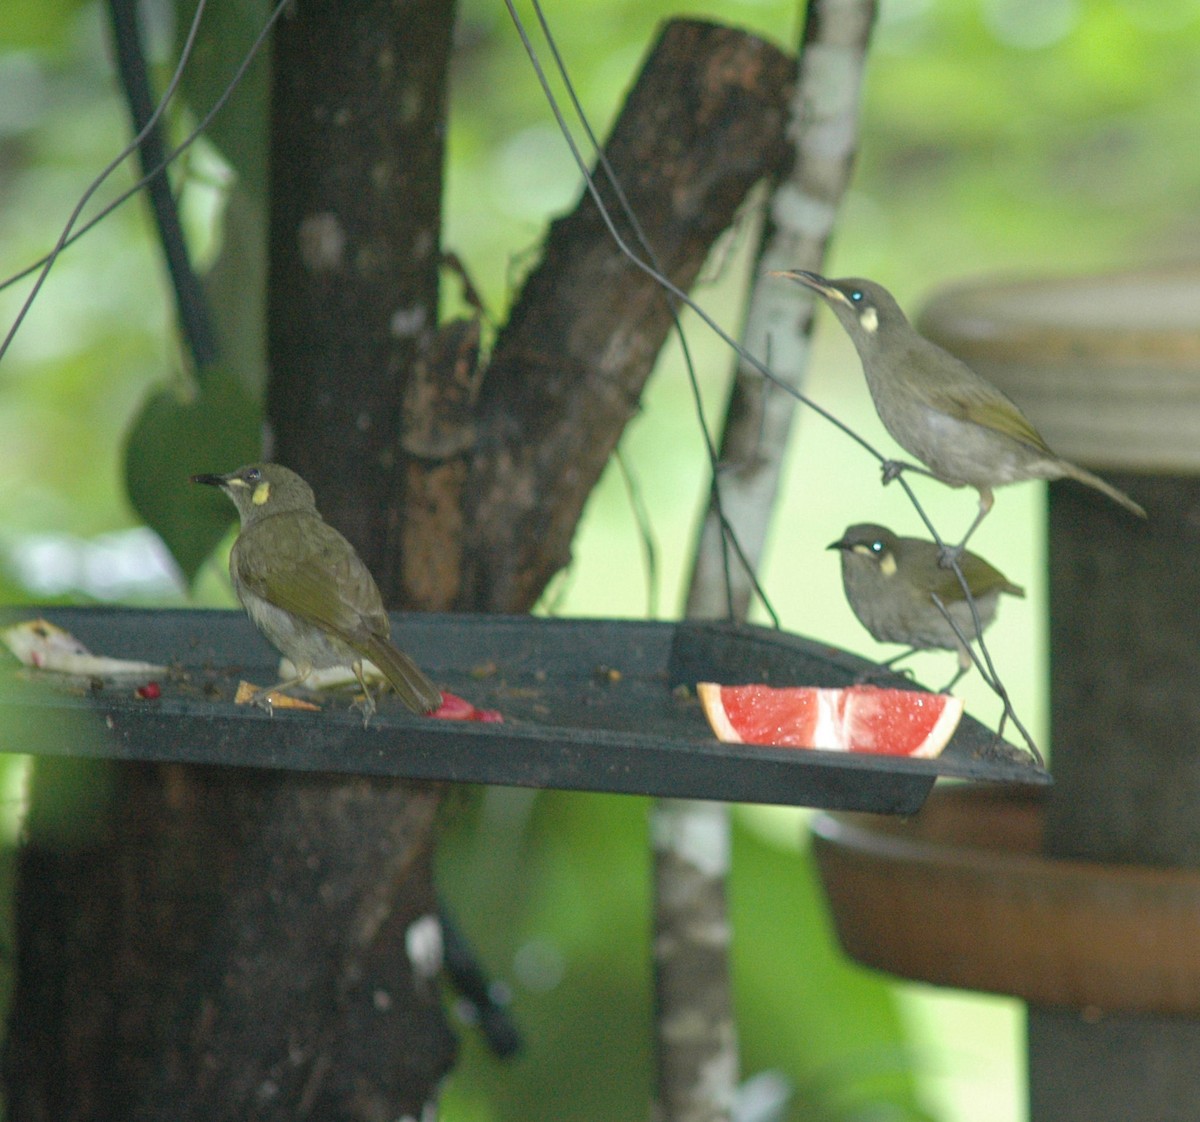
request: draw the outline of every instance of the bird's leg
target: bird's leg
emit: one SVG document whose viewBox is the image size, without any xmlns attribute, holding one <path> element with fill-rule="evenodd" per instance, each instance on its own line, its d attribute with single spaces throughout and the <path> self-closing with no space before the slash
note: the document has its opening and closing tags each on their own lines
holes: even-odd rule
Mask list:
<svg viewBox="0 0 1200 1122">
<path fill-rule="evenodd" d="M 352 668 L 363 691 L 364 696 L 362 701 L 355 701 L 354 705 L 362 710 L 364 728 L 369 726 L 370 719 L 376 711 L 376 702 L 365 679 L 361 660 L 356 660 L 353 664 Z"/>
<path fill-rule="evenodd" d="M 906 659 L 917 653 L 919 648 L 915 647 L 911 647 L 879 664 L 883 667 L 892 671 L 897 663 Z M 908 671 L 904 673 L 912 673 Z"/>
<path fill-rule="evenodd" d="M 957 645 L 958 649 L 958 667 L 955 674 L 946 685 L 938 691 L 942 694 L 949 694 L 957 683 L 966 675 L 973 665 L 972 657 L 969 651 L 960 641 Z"/>
<path fill-rule="evenodd" d="M 256 691 L 249 699 L 248 703 L 263 709 L 272 717 L 274 708 L 271 699 L 271 694 L 284 692 L 304 683 L 312 673 L 313 668 L 311 664 L 306 664 L 301 666 L 296 666 L 297 674 L 293 677 Z"/>
<path fill-rule="evenodd" d="M 939 554 L 939 565 L 943 568 L 954 568 L 955 564 L 963 555 L 967 542 L 990 511 L 994 503 L 994 495 L 990 488 L 979 488 L 979 506 L 976 516 L 962 539 L 955 547 L 943 547 Z"/>
<path fill-rule="evenodd" d="M 960 666 L 947 684 L 938 691 L 941 694 L 950 694 L 955 686 L 964 676 L 968 669 Z"/>
<path fill-rule="evenodd" d="M 913 647 L 905 650 L 885 661 L 878 664 L 876 668 L 859 676 L 855 680 L 856 685 L 881 681 L 892 675 L 896 675 L 914 681 L 914 675 L 911 669 L 905 668 L 899 671 L 894 669 L 897 663 L 917 653 L 918 648 Z"/>
</svg>

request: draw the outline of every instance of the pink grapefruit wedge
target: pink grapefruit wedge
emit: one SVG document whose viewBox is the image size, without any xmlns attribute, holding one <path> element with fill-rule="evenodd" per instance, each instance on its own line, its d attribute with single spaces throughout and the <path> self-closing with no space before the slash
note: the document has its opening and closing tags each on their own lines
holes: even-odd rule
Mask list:
<svg viewBox="0 0 1200 1122">
<path fill-rule="evenodd" d="M 709 682 L 698 683 L 697 692 L 709 722 L 719 741 L 929 758 L 939 755 L 960 721 L 964 703 L 950 695 L 858 685 L 845 688 L 792 687 L 776 688 L 763 685 L 725 686 Z"/>
</svg>

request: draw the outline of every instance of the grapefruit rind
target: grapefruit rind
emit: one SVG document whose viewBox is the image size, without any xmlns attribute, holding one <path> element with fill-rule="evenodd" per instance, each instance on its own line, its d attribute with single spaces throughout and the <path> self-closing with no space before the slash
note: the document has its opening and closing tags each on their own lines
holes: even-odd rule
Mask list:
<svg viewBox="0 0 1200 1122">
<path fill-rule="evenodd" d="M 696 692 L 709 723 L 718 740 L 729 743 L 745 743 L 914 758 L 934 758 L 942 752 L 963 716 L 963 701 L 950 695 L 888 689 L 872 686 L 854 686 L 845 688 L 799 687 L 778 688 L 759 685 L 725 687 L 715 682 L 698 682 Z M 809 693 L 815 701 L 815 716 L 806 717 L 806 731 L 789 731 L 785 723 L 778 726 L 778 737 L 768 740 L 740 732 L 731 718 L 727 702 L 742 701 L 750 690 L 758 700 Z M 870 716 L 881 708 L 886 712 L 891 705 L 901 722 L 890 730 L 895 739 L 879 739 L 878 731 L 871 728 Z M 936 701 L 940 709 L 931 725 L 922 733 L 913 731 L 911 720 L 905 721 L 914 708 Z M 915 734 L 922 737 L 911 747 L 896 747 L 903 741 L 911 742 Z"/>
<path fill-rule="evenodd" d="M 964 703 L 956 697 L 947 696 L 947 702 L 934 726 L 927 735 L 921 746 L 910 755 L 914 758 L 934 758 L 939 756 L 953 735 L 963 715 Z"/>
<path fill-rule="evenodd" d="M 696 688 L 697 695 L 705 712 L 706 717 L 718 740 L 728 743 L 743 743 L 742 739 L 728 718 L 721 695 L 722 685 L 710 682 L 699 682 Z"/>
</svg>

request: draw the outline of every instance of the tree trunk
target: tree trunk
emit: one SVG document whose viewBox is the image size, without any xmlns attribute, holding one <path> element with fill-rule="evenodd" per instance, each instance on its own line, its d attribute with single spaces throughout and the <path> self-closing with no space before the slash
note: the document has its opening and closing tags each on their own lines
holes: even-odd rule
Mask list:
<svg viewBox="0 0 1200 1122">
<path fill-rule="evenodd" d="M 410 959 L 406 936 L 436 918 L 431 856 L 441 789 L 416 784 L 232 769 L 120 765 L 108 770 L 111 798 L 96 810 L 97 830 L 79 844 L 55 846 L 50 822 L 39 828 L 40 791 L 46 790 L 46 814 L 72 779 L 94 784 L 93 770 L 84 764 L 41 762 L 19 890 L 20 979 L 6 1064 L 11 1118 L 56 1120 L 368 1120 L 419 1117 L 454 1059 L 455 1047 L 436 987 Z M 370 567 L 383 577 L 387 530 L 397 506 L 397 435 L 406 374 L 435 325 L 446 78 L 454 11 L 448 0 L 374 0 L 353 6 L 311 0 L 280 22 L 274 42 L 271 147 L 269 454 L 301 471 L 319 494 L 324 514 L 352 540 Z M 383 588 L 391 606 L 401 606 L 394 588 Z"/>
</svg>

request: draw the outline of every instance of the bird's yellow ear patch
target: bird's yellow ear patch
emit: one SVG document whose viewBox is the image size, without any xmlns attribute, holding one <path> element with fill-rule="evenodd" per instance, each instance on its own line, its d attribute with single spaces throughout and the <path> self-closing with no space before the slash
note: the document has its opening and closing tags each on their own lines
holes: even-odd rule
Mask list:
<svg viewBox="0 0 1200 1122">
<path fill-rule="evenodd" d="M 252 494 L 252 501 L 255 506 L 262 506 L 270 499 L 270 483 L 267 481 L 263 481 L 257 484 Z"/>
<path fill-rule="evenodd" d="M 895 575 L 898 567 L 895 556 L 890 552 L 884 552 L 880 557 L 880 571 L 887 577 L 891 577 Z"/>
<path fill-rule="evenodd" d="M 859 317 L 860 323 L 864 330 L 872 335 L 878 330 L 879 322 L 877 310 L 873 307 L 868 306 L 863 309 Z"/>
</svg>

